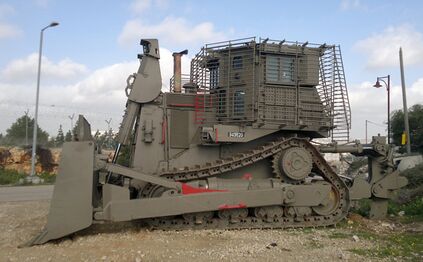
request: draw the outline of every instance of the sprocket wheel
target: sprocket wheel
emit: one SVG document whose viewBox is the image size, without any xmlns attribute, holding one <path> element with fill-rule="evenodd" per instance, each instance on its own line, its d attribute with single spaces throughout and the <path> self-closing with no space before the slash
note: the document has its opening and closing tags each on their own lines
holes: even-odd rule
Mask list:
<svg viewBox="0 0 423 262">
<path fill-rule="evenodd" d="M 311 156 L 308 151 L 301 147 L 292 147 L 282 151 L 274 155 L 272 161 L 272 165 L 275 176 L 285 182 L 293 184 L 301 184 L 304 180 L 311 172 L 313 165 L 313 161 Z"/>
</svg>

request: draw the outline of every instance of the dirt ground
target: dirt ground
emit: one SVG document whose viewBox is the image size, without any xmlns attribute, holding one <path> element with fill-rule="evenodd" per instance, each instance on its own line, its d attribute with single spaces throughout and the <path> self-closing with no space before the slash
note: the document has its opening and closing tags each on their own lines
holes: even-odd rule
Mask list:
<svg viewBox="0 0 423 262">
<path fill-rule="evenodd" d="M 233 261 L 337 261 L 341 260 L 352 261 L 375 261 L 392 260 L 392 258 L 370 258 L 366 256 L 361 256 L 349 250 L 354 249 L 372 248 L 379 244 L 377 238 L 368 239 L 354 235 L 353 230 L 347 225 L 361 222 L 348 221 L 342 227 L 318 229 L 262 230 L 235 230 L 229 231 L 221 230 L 185 231 L 151 231 L 131 223 L 96 225 L 70 238 L 39 246 L 18 249 L 17 246 L 27 241 L 38 233 L 45 224 L 49 205 L 49 201 L 41 201 L 11 202 L 0 202 L 0 261 L 150 261 Z M 382 230 L 392 230 L 393 225 L 386 226 L 376 223 Z M 333 236 L 344 236 L 339 238 Z"/>
</svg>

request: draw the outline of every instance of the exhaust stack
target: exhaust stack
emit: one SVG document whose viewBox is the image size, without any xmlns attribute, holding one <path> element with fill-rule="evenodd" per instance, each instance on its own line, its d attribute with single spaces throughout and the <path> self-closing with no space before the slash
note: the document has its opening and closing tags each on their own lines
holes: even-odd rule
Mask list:
<svg viewBox="0 0 423 262">
<path fill-rule="evenodd" d="M 188 54 L 188 50 L 184 50 L 178 53 L 173 53 L 174 61 L 174 92 L 177 93 L 181 93 L 181 59 L 182 55 L 184 55 Z"/>
</svg>

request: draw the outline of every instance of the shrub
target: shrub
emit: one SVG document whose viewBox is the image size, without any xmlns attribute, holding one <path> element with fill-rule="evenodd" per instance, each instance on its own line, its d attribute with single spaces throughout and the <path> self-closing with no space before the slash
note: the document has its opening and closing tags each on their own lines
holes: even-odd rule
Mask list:
<svg viewBox="0 0 423 262">
<path fill-rule="evenodd" d="M 44 180 L 44 183 L 47 184 L 54 184 L 56 179 L 56 175 L 55 174 L 47 173 L 42 173 L 38 175 L 40 176 L 39 177 Z"/>
<path fill-rule="evenodd" d="M 12 170 L 0 169 L 0 185 L 15 184 L 16 184 L 20 181 L 18 180 L 25 178 L 26 175 L 22 173 L 16 172 L 18 171 Z"/>
</svg>

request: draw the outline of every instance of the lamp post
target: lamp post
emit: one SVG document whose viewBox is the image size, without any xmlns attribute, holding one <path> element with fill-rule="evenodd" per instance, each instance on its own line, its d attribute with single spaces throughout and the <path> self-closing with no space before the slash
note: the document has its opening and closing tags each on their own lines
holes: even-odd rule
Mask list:
<svg viewBox="0 0 423 262">
<path fill-rule="evenodd" d="M 34 117 L 33 138 L 32 152 L 31 167 L 31 172 L 30 176 L 31 178 L 35 176 L 36 149 L 37 139 L 37 135 L 38 124 L 37 122 L 38 118 L 38 114 L 39 92 L 40 84 L 41 68 L 42 52 L 43 38 L 43 34 L 46 29 L 52 27 L 58 26 L 60 24 L 57 22 L 52 22 L 47 26 L 41 29 L 40 36 L 39 53 L 38 64 L 37 85 L 36 94 L 35 113 Z"/>
<path fill-rule="evenodd" d="M 387 115 L 388 119 L 387 122 L 388 128 L 387 139 L 389 145 L 390 143 L 390 75 L 386 75 L 388 76 L 378 77 L 377 76 L 377 80 L 374 86 L 374 87 L 379 88 L 383 86 L 380 84 L 380 80 L 381 81 L 385 84 L 387 92 Z M 385 80 L 383 79 L 387 79 L 387 83 Z"/>
</svg>

